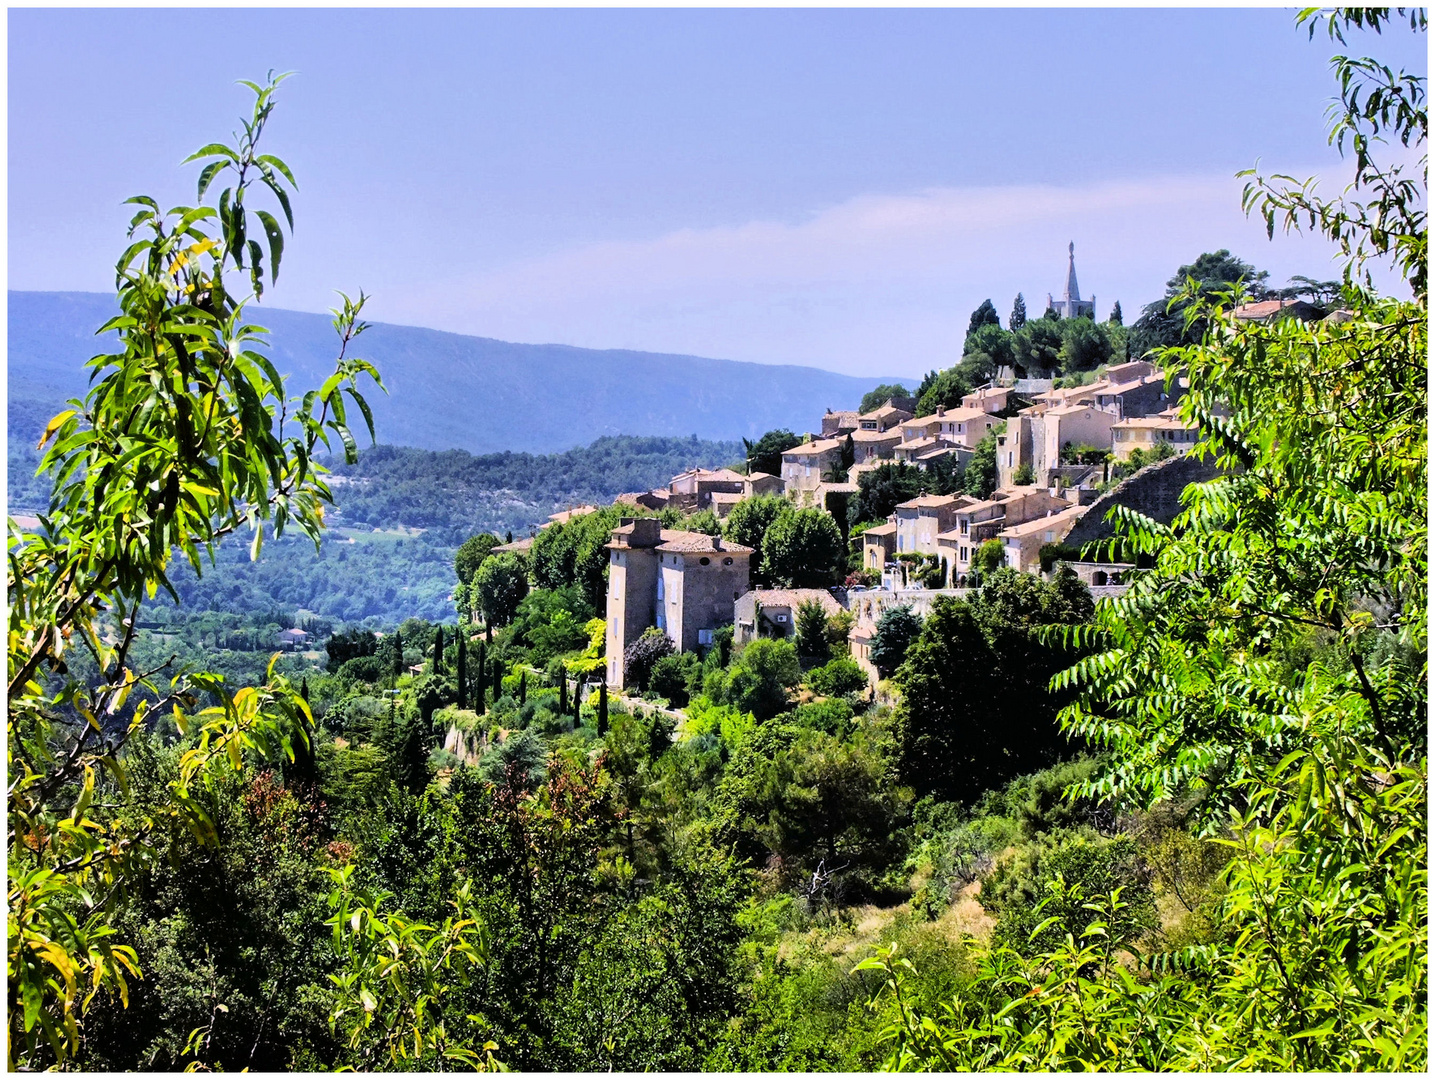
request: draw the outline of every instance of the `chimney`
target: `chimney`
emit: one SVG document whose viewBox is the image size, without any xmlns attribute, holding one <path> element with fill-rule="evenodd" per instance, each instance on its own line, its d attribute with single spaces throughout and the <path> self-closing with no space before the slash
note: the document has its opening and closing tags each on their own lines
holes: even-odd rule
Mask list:
<svg viewBox="0 0 1435 1080">
<path fill-rule="evenodd" d="M 941 417 L 945 415 L 945 407 L 940 404 L 937 408 L 937 416 Z"/>
</svg>

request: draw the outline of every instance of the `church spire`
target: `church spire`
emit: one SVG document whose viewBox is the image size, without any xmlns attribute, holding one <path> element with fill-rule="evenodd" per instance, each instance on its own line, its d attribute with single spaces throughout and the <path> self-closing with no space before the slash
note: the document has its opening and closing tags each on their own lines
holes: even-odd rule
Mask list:
<svg viewBox="0 0 1435 1080">
<path fill-rule="evenodd" d="M 1074 263 L 1074 240 L 1069 245 L 1069 269 L 1064 299 L 1068 302 L 1068 313 L 1075 310 L 1070 307 L 1071 303 L 1081 301 Z"/>
</svg>

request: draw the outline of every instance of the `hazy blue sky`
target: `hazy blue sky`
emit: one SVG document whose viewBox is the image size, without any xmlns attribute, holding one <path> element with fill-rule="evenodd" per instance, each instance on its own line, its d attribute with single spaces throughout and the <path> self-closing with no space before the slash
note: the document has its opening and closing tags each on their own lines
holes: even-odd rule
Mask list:
<svg viewBox="0 0 1435 1080">
<path fill-rule="evenodd" d="M 1067 241 L 1075 241 L 1083 294 L 1095 293 L 1102 318 L 1118 298 L 1130 319 L 1181 262 L 1223 245 L 1274 273 L 1330 276 L 1329 251 L 1315 242 L 1266 238 L 1240 215 L 1236 170 L 1253 165 L 1344 181 L 1345 170 L 1325 144 L 1323 110 L 1334 92 L 1326 38 L 1308 41 L 1288 10 L 795 11 L 9 10 L 9 287 L 106 290 L 123 240 L 125 196 L 144 191 L 173 204 L 193 198 L 194 167 L 177 163 L 201 143 L 228 133 L 248 102 L 233 80 L 291 68 L 267 141 L 297 172 L 296 232 L 270 303 L 312 311 L 327 307 L 334 288 L 369 290 L 374 317 L 514 340 L 686 352 L 760 361 L 808 363 L 854 373 L 914 373 L 955 360 L 970 311 L 989 295 L 1005 316 L 1018 289 L 1038 311 L 1064 281 Z M 1425 44 L 1406 32 L 1358 43 L 1424 72 Z"/>
</svg>

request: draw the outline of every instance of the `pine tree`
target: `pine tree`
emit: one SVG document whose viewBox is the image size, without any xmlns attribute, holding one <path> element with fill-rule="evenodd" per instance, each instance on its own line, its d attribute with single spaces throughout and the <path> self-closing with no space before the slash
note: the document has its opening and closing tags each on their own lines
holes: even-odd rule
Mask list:
<svg viewBox="0 0 1435 1080">
<path fill-rule="evenodd" d="M 1026 306 L 1023 295 L 1019 292 L 1016 297 L 1009 320 L 1009 330 L 1014 332 L 1022 328 L 1027 320 Z"/>
<path fill-rule="evenodd" d="M 466 643 L 467 633 L 461 630 L 458 634 L 456 666 L 457 698 L 457 708 L 462 709 L 467 708 L 467 682 Z"/>
<path fill-rule="evenodd" d="M 1109 324 L 1119 326 L 1123 325 L 1123 315 L 1119 299 L 1114 305 L 1109 318 Z"/>
<path fill-rule="evenodd" d="M 442 675 L 443 645 L 443 628 L 440 626 L 436 628 L 433 650 L 432 667 L 432 673 L 435 675 Z"/>
</svg>

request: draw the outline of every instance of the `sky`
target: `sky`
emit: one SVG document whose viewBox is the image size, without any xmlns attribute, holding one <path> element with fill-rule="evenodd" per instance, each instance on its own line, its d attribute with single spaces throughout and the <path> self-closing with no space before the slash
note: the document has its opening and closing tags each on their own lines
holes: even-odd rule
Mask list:
<svg viewBox="0 0 1435 1080">
<path fill-rule="evenodd" d="M 8 287 L 110 291 L 128 217 L 121 201 L 143 191 L 170 205 L 193 201 L 196 167 L 178 163 L 200 144 L 227 137 L 250 102 L 233 80 L 291 70 L 264 141 L 296 172 L 295 229 L 268 304 L 321 312 L 339 289 L 371 293 L 371 318 L 517 341 L 657 351 L 814 366 L 856 375 L 914 375 L 956 362 L 971 311 L 989 296 L 1005 319 L 1019 290 L 1036 313 L 1063 287 L 1072 242 L 1081 289 L 1104 318 L 1118 299 L 1129 322 L 1199 253 L 1225 246 L 1282 281 L 1294 274 L 1336 277 L 1329 247 L 1312 238 L 1267 237 L 1240 212 L 1241 168 L 1320 176 L 1333 194 L 1349 174 L 1325 139 L 1332 43 L 1296 28 L 1291 10 L 673 10 L 11 9 L 8 13 Z M 1363 51 L 1425 74 L 1425 40 L 1392 32 L 1354 39 Z"/>
</svg>

